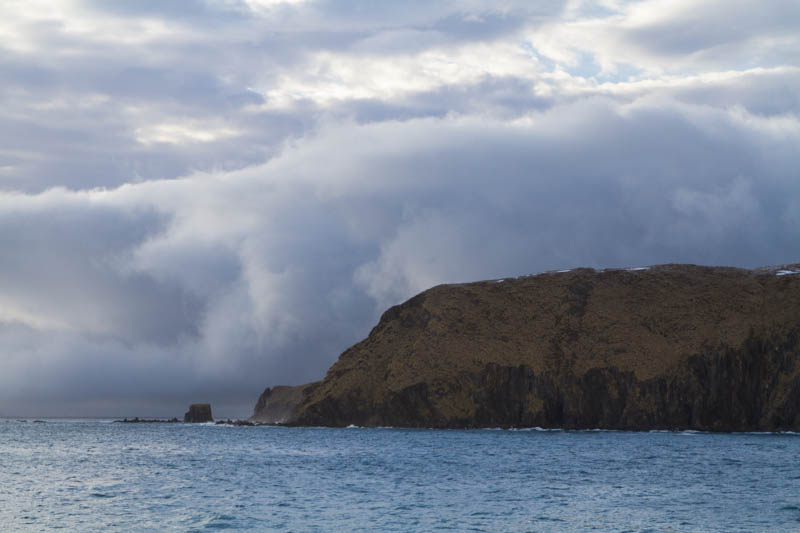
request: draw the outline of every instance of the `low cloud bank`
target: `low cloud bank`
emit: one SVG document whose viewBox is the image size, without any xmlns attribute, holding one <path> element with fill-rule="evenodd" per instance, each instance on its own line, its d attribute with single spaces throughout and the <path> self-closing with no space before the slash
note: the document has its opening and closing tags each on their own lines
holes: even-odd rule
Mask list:
<svg viewBox="0 0 800 533">
<path fill-rule="evenodd" d="M 157 181 L 93 191 L 53 190 L 36 195 L 0 195 L 4 318 L 0 338 L 6 358 L 1 388 L 7 410 L 43 409 L 64 415 L 77 406 L 89 415 L 106 413 L 108 397 L 137 406 L 147 397 L 152 415 L 168 415 L 195 396 L 228 405 L 239 414 L 263 386 L 319 379 L 342 350 L 366 334 L 383 309 L 435 284 L 517 275 L 578 266 L 604 267 L 679 262 L 747 266 L 796 261 L 800 185 L 788 169 L 800 168 L 800 126 L 795 118 L 754 116 L 740 110 L 645 98 L 623 103 L 598 96 L 508 121 L 458 117 L 369 124 L 334 124 L 297 143 L 266 164 L 233 172 L 199 173 L 180 180 Z"/>
</svg>

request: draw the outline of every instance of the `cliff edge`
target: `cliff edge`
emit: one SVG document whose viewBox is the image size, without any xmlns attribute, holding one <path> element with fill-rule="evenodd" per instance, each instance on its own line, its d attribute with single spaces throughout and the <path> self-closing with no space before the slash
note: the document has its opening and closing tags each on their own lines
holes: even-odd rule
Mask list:
<svg viewBox="0 0 800 533">
<path fill-rule="evenodd" d="M 719 431 L 751 431 L 800 430 L 800 264 L 751 270 L 687 265 L 664 265 L 639 269 L 578 269 L 518 278 L 434 287 L 387 311 L 366 339 L 345 351 L 320 383 L 304 389 L 286 422 L 294 425 L 444 427 L 543 427 L 632 429 L 689 429 Z"/>
</svg>

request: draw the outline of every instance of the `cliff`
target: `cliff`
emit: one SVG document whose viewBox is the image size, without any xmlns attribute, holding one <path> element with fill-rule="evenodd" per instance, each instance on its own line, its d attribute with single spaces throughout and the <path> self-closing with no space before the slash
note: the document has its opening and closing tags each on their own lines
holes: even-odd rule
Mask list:
<svg viewBox="0 0 800 533">
<path fill-rule="evenodd" d="M 800 430 L 800 264 L 751 270 L 667 264 L 646 269 L 606 270 L 579 269 L 519 278 L 435 287 L 386 312 L 366 339 L 345 351 L 320 383 L 306 389 L 288 421 L 296 425 L 446 427 L 540 427 L 636 429 L 690 429 L 719 431 Z"/>
<path fill-rule="evenodd" d="M 278 386 L 271 388 L 266 388 L 259 398 L 254 409 L 253 415 L 249 420 L 253 422 L 272 424 L 279 424 L 287 422 L 290 419 L 293 409 L 299 405 L 303 399 L 303 391 L 312 385 L 302 385 L 300 386 Z"/>
</svg>

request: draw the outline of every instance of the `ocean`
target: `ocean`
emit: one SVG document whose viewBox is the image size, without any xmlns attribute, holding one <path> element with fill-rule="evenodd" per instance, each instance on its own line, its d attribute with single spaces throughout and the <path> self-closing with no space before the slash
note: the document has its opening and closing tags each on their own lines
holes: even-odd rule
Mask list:
<svg viewBox="0 0 800 533">
<path fill-rule="evenodd" d="M 0 531 L 307 531 L 800 531 L 800 434 L 717 434 L 682 432 L 614 432 L 608 431 L 347 429 L 219 426 L 207 424 L 125 424 L 96 420 L 48 420 L 44 422 L 0 420 Z"/>
</svg>

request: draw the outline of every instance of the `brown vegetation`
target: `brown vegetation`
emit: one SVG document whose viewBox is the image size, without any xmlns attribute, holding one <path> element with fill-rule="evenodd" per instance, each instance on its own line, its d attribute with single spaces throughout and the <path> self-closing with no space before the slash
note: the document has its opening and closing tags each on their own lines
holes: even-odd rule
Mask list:
<svg viewBox="0 0 800 533">
<path fill-rule="evenodd" d="M 751 270 L 683 265 L 664 265 L 642 270 L 577 270 L 510 279 L 434 287 L 387 311 L 366 339 L 344 352 L 322 382 L 306 388 L 289 421 L 305 425 L 384 425 L 441 427 L 525 426 L 742 430 L 800 429 L 800 274 L 776 275 L 777 268 Z M 798 272 L 800 265 L 780 267 Z"/>
</svg>

